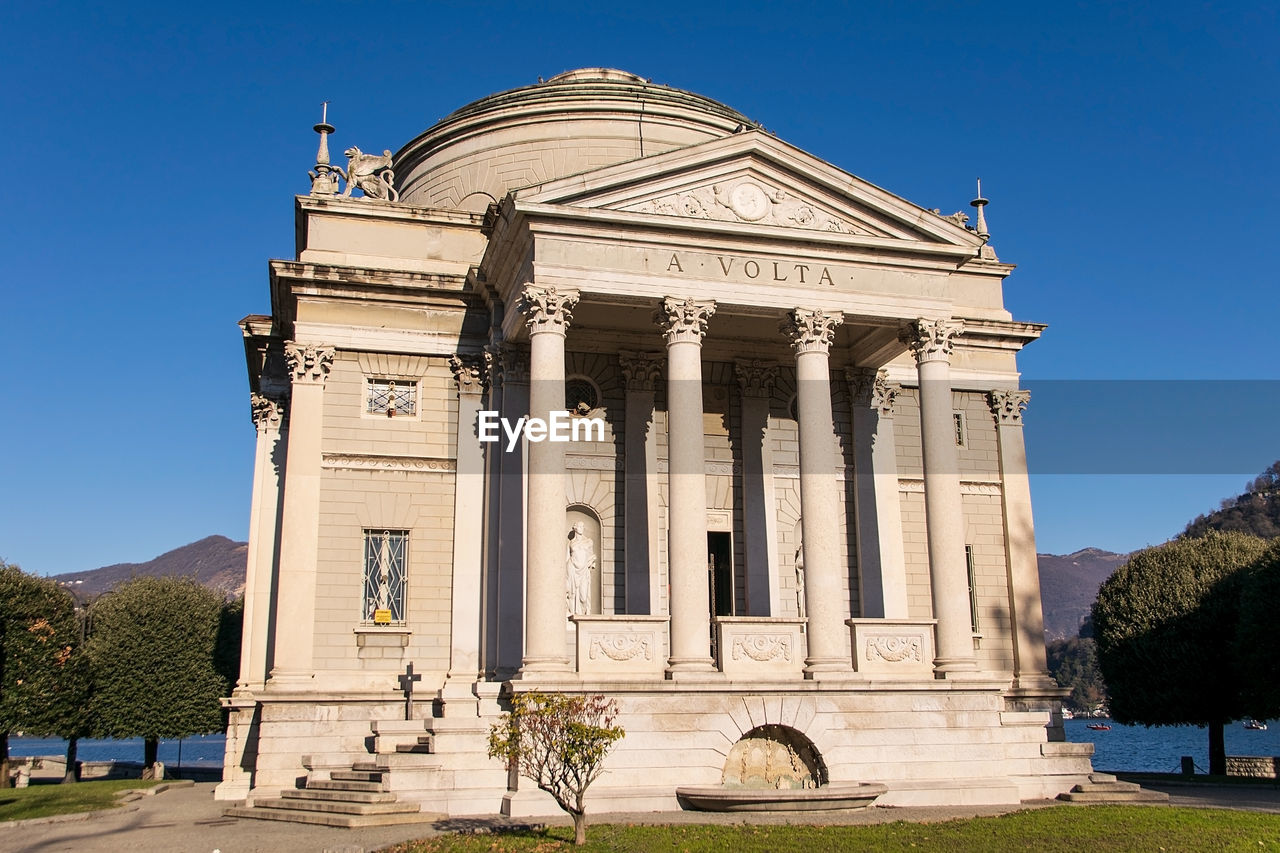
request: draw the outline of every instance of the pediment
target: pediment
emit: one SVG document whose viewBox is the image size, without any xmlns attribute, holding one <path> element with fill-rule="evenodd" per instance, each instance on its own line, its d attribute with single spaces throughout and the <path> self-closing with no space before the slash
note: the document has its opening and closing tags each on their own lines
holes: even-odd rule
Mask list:
<svg viewBox="0 0 1280 853">
<path fill-rule="evenodd" d="M 919 207 L 766 134 L 752 131 L 526 188 L 515 192 L 517 202 L 622 212 L 692 221 L 714 221 L 801 231 L 940 244 L 977 249 L 983 241 L 963 227 L 962 220 Z"/>
</svg>

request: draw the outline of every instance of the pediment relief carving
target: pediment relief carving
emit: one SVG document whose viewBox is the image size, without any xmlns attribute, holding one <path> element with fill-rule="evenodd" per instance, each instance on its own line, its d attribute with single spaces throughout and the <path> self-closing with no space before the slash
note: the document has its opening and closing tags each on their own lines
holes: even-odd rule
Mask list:
<svg viewBox="0 0 1280 853">
<path fill-rule="evenodd" d="M 671 193 L 620 207 L 625 211 L 699 219 L 759 224 L 826 232 L 867 236 L 886 236 L 881 232 L 871 230 L 862 224 L 832 212 L 823 205 L 776 184 L 753 178 L 731 178 L 711 184 Z"/>
</svg>

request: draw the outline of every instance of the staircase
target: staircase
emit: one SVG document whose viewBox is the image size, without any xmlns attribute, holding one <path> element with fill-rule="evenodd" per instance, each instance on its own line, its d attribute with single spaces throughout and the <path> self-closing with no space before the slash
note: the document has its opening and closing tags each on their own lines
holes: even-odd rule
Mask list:
<svg viewBox="0 0 1280 853">
<path fill-rule="evenodd" d="M 280 792 L 278 797 L 254 795 L 250 804 L 228 808 L 224 813 L 229 816 L 350 827 L 433 822 L 454 814 L 496 814 L 506 787 L 506 772 L 486 755 L 488 725 L 475 716 L 461 719 L 432 718 L 409 721 L 373 721 L 372 755 L 352 764 L 350 755 L 308 755 L 302 759 L 308 773 L 304 787 Z"/>
<path fill-rule="evenodd" d="M 1071 791 L 1060 794 L 1057 799 L 1076 804 L 1106 804 L 1129 803 L 1167 804 L 1170 798 L 1167 793 L 1142 789 L 1137 783 L 1119 781 L 1114 775 L 1102 773 L 1090 773 L 1088 782 L 1074 786 Z"/>
</svg>

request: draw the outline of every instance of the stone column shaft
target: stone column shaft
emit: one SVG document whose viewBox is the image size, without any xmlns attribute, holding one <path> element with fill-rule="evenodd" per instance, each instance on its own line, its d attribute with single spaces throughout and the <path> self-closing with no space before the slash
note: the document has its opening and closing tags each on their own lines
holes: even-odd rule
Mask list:
<svg viewBox="0 0 1280 853">
<path fill-rule="evenodd" d="M 977 669 L 974 656 L 958 454 L 956 448 L 949 367 L 955 337 L 964 328 L 960 322 L 940 320 L 917 320 L 903 335 L 916 355 L 918 371 L 927 535 L 933 608 L 937 625 L 935 675 L 941 678 Z"/>
<path fill-rule="evenodd" d="M 450 666 L 442 692 L 445 716 L 450 716 L 459 704 L 474 717 L 474 695 L 472 686 L 480 674 L 482 550 L 484 526 L 484 452 L 477 436 L 477 417 L 481 408 L 487 375 L 487 365 L 481 356 L 453 356 L 450 362 L 458 388 L 458 398 L 453 547 L 453 568 L 451 593 Z"/>
<path fill-rule="evenodd" d="M 850 670 L 853 665 L 846 646 L 848 609 L 842 582 L 843 560 L 840 553 L 840 504 L 829 371 L 829 348 L 842 314 L 795 309 L 782 326 L 797 352 L 797 412 L 799 424 L 801 515 L 804 568 L 808 655 L 805 661 L 805 677 L 816 678 L 825 672 Z"/>
<path fill-rule="evenodd" d="M 656 315 L 667 339 L 668 419 L 668 567 L 671 589 L 670 655 L 667 676 L 676 677 L 685 672 L 711 672 L 714 667 L 710 652 L 710 622 L 708 581 L 705 455 L 702 396 L 701 345 L 707 323 L 714 311 L 714 303 L 667 297 Z"/>
<path fill-rule="evenodd" d="M 658 613 L 659 604 L 657 525 L 658 511 L 657 478 L 657 444 L 653 421 L 656 383 L 661 377 L 661 356 L 656 353 L 623 352 L 618 355 L 626 387 L 625 401 L 624 494 L 625 594 L 625 611 L 629 616 Z"/>
<path fill-rule="evenodd" d="M 565 559 L 566 525 L 565 444 L 546 440 L 528 443 L 528 455 L 526 634 L 521 676 L 569 671 L 566 641 Z M 522 294 L 522 309 L 527 316 L 530 333 L 530 416 L 549 421 L 552 413 L 565 411 L 565 336 L 578 296 L 577 292 L 527 285 Z"/>
<path fill-rule="evenodd" d="M 284 509 L 282 523 L 278 593 L 276 601 L 274 660 L 271 681 L 283 687 L 310 682 L 314 674 L 314 621 L 320 502 L 322 422 L 325 380 L 330 370 L 335 352 L 333 348 L 289 343 L 286 347 L 286 356 L 292 376 Z"/>
<path fill-rule="evenodd" d="M 734 364 L 740 388 L 742 448 L 742 490 L 747 616 L 781 616 L 781 594 L 778 576 L 777 541 L 777 515 L 773 474 L 773 453 L 767 437 L 770 402 L 778 365 L 756 360 L 740 360 Z"/>
<path fill-rule="evenodd" d="M 1022 411 L 1030 400 L 1028 391 L 999 389 L 991 392 L 989 398 L 996 420 L 1002 492 L 1002 502 L 1014 659 L 1015 686 L 1026 691 L 1057 687 L 1048 674 L 1044 636 L 1044 622 L 1022 419 Z"/>
</svg>

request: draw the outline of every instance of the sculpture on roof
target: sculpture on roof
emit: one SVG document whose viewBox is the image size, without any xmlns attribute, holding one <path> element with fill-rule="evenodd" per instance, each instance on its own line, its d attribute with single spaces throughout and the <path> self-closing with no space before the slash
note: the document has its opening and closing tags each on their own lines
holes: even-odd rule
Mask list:
<svg viewBox="0 0 1280 853">
<path fill-rule="evenodd" d="M 343 151 L 348 159 L 348 165 L 345 171 L 340 167 L 335 167 L 347 183 L 342 195 L 350 197 L 353 189 L 358 188 L 363 191 L 365 197 L 373 200 L 399 202 L 399 195 L 394 186 L 391 152 L 385 149 L 382 155 L 366 154 L 357 147 L 353 146 Z"/>
</svg>

